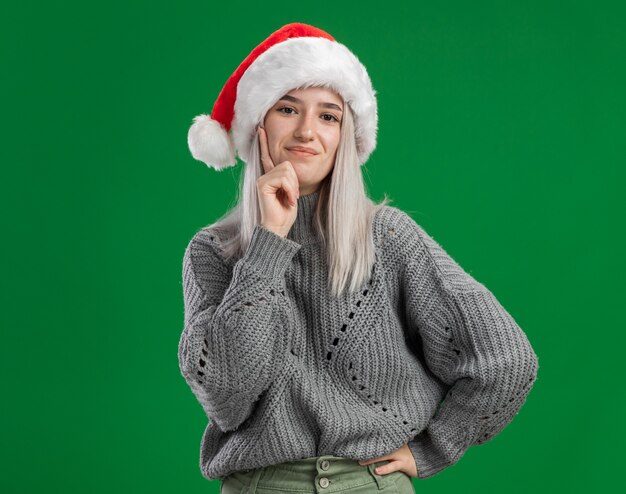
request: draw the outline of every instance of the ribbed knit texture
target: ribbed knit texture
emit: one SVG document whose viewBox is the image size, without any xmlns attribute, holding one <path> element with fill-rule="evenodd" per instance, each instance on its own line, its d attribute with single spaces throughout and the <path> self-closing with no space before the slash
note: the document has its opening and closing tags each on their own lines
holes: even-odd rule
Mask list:
<svg viewBox="0 0 626 494">
<path fill-rule="evenodd" d="M 458 462 L 468 448 L 492 439 L 512 420 L 524 402 L 537 376 L 538 359 L 523 331 L 490 291 L 466 272 L 409 215 L 387 204 L 377 213 L 373 226 L 377 260 L 370 277 L 358 292 L 338 298 L 331 296 L 326 283 L 328 270 L 323 245 L 313 230 L 312 218 L 319 192 L 298 198 L 298 216 L 286 239 L 257 224 L 250 247 L 242 259 L 226 262 L 219 249 L 220 239 L 207 227 L 196 233 L 185 251 L 183 262 L 184 328 L 177 351 L 181 372 L 209 419 L 200 444 L 200 468 L 205 479 L 222 479 L 231 473 L 319 455 L 333 455 L 359 460 L 386 455 L 408 442 L 421 478 L 427 478 Z"/>
</svg>

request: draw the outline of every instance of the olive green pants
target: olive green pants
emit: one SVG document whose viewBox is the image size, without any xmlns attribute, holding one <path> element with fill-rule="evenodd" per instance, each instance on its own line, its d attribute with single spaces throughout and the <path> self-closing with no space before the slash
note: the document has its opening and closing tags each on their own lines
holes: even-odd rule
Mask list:
<svg viewBox="0 0 626 494">
<path fill-rule="evenodd" d="M 294 493 L 310 493 L 327 494 L 342 491 L 352 494 L 374 493 L 387 494 L 415 494 L 412 478 L 404 472 L 398 471 L 382 475 L 375 473 L 374 468 L 389 463 L 389 459 L 363 466 L 355 460 L 329 455 L 312 457 L 246 471 L 237 471 L 226 477 L 221 484 L 220 494 L 256 494 L 279 493 L 283 494 Z"/>
</svg>

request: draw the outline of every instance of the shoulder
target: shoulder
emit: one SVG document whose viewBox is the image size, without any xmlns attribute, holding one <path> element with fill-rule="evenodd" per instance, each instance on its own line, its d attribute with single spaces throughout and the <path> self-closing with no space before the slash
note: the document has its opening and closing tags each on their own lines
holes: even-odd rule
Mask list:
<svg viewBox="0 0 626 494">
<path fill-rule="evenodd" d="M 382 205 L 376 214 L 373 223 L 375 242 L 380 248 L 394 250 L 400 253 L 414 252 L 414 249 L 423 244 L 424 238 L 427 235 L 423 228 L 406 212 L 396 207 L 388 205 Z"/>
<path fill-rule="evenodd" d="M 395 207 L 387 205 L 377 214 L 376 221 L 380 247 L 383 257 L 403 273 L 409 268 L 411 272 L 419 272 L 419 277 L 433 276 L 439 278 L 448 286 L 457 290 L 468 290 L 485 289 L 484 285 L 478 281 L 467 272 L 460 265 L 427 230 L 407 213 Z"/>
<path fill-rule="evenodd" d="M 220 245 L 221 240 L 218 234 L 209 227 L 204 227 L 195 233 L 189 241 L 185 249 L 183 256 L 183 270 L 192 273 L 194 278 L 201 284 L 213 281 L 217 278 L 222 279 L 229 272 L 228 267 L 222 256 Z"/>
</svg>

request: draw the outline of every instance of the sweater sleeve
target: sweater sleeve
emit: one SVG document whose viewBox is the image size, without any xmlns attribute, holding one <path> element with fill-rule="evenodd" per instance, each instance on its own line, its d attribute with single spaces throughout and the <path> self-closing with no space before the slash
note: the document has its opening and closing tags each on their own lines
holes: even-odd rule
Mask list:
<svg viewBox="0 0 626 494">
<path fill-rule="evenodd" d="M 426 364 L 435 375 L 448 386 L 448 391 L 428 425 L 408 443 L 416 462 L 418 477 L 427 478 L 458 462 L 469 447 L 489 441 L 510 423 L 525 401 L 537 376 L 538 359 L 525 334 L 513 318 L 501 305 L 491 291 L 463 270 L 442 247 L 403 211 L 395 230 L 404 245 L 401 255 L 405 260 L 402 278 L 402 287 L 409 332 L 421 339 Z"/>
<path fill-rule="evenodd" d="M 293 257 L 302 248 L 300 244 L 276 234 L 256 224 L 248 251 L 229 269 L 218 253 L 218 238 L 209 230 L 200 230 L 186 248 L 183 259 L 182 277 L 184 306 L 184 326 L 178 348 L 179 367 L 183 376 L 207 415 L 223 431 L 235 430 L 251 415 L 256 401 L 277 376 L 290 344 L 288 305 L 284 295 L 284 274 Z"/>
</svg>

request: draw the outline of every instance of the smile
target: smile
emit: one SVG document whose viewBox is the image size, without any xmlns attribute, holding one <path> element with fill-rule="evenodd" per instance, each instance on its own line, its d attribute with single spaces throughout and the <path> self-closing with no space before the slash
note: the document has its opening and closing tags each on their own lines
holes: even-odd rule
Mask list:
<svg viewBox="0 0 626 494">
<path fill-rule="evenodd" d="M 298 156 L 307 157 L 312 157 L 317 155 L 313 153 L 296 150 L 287 149 L 287 151 Z"/>
</svg>

